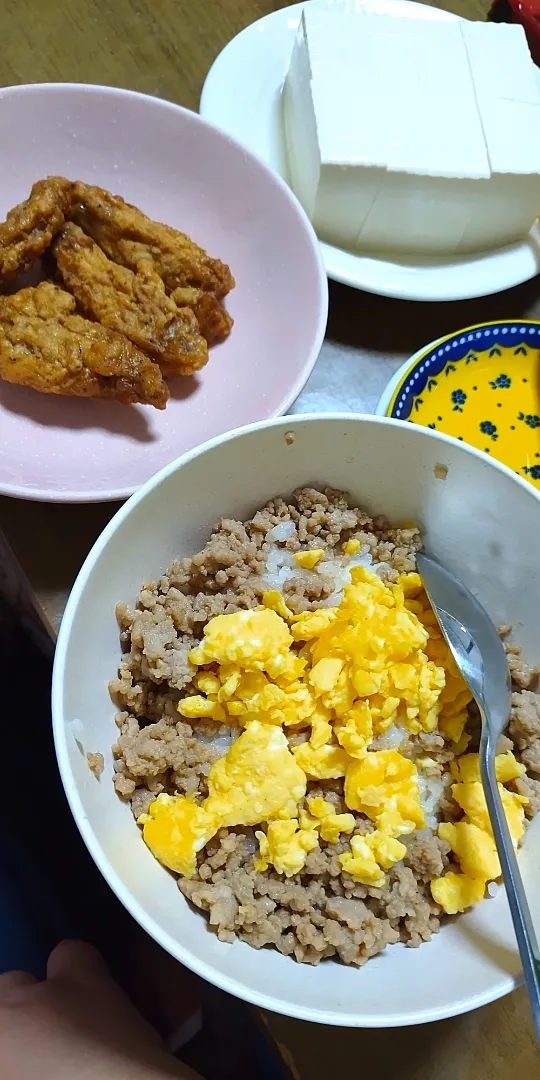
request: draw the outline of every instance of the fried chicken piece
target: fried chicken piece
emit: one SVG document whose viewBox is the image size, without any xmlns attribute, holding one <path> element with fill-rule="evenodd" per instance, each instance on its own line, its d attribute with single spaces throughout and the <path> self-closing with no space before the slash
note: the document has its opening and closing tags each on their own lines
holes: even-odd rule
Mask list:
<svg viewBox="0 0 540 1080">
<path fill-rule="evenodd" d="M 222 299 L 234 286 L 235 282 L 228 266 L 218 260 L 212 258 L 186 235 L 166 225 L 154 222 L 135 207 L 102 189 L 77 182 L 74 186 L 74 207 L 71 218 L 97 242 L 111 260 L 136 271 L 141 260 L 148 260 L 164 282 L 167 292 L 171 293 L 179 287 L 200 289 Z"/>
<path fill-rule="evenodd" d="M 75 224 L 69 222 L 64 225 L 54 245 L 56 262 L 65 286 L 73 295 L 84 314 L 108 328 L 124 334 L 139 348 L 156 361 L 167 375 L 190 375 L 204 367 L 208 359 L 207 343 L 199 333 L 197 320 L 192 309 L 188 307 L 179 309 L 174 301 L 166 294 L 163 282 L 147 261 L 142 261 L 136 273 L 111 261 L 96 243 Z"/>
<path fill-rule="evenodd" d="M 76 305 L 71 295 L 49 283 L 42 283 L 36 287 L 24 289 L 13 295 L 0 297 L 0 377 L 8 382 L 30 387 L 42 393 L 95 398 L 114 398 L 126 404 L 137 403 L 150 404 L 159 409 L 165 408 L 169 393 L 158 366 L 122 335 L 74 314 Z"/>
<path fill-rule="evenodd" d="M 0 223 L 0 283 L 7 283 L 30 269 L 39 257 L 44 253 L 63 224 L 71 207 L 73 184 L 62 177 L 50 177 L 34 184 L 27 200 L 9 211 L 5 222 Z"/>
<path fill-rule="evenodd" d="M 180 307 L 188 307 L 192 309 L 196 318 L 201 333 L 209 345 L 220 343 L 227 338 L 233 325 L 233 320 L 220 301 L 214 294 L 197 289 L 187 287 L 175 289 L 171 295 L 172 300 Z"/>
</svg>

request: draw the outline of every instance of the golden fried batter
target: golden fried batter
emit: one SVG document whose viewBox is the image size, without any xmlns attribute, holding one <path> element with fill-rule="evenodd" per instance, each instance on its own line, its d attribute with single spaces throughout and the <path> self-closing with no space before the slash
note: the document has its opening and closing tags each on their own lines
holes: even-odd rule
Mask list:
<svg viewBox="0 0 540 1080">
<path fill-rule="evenodd" d="M 172 300 L 180 307 L 191 307 L 196 317 L 200 332 L 209 345 L 220 343 L 227 338 L 233 325 L 233 320 L 215 294 L 201 290 L 187 287 L 175 289 L 171 296 Z"/>
<path fill-rule="evenodd" d="M 235 283 L 229 268 L 219 260 L 213 259 L 187 236 L 169 226 L 154 222 L 135 207 L 102 189 L 77 182 L 74 186 L 74 207 L 72 217 L 99 245 L 111 260 L 136 271 L 142 258 L 148 260 L 162 279 L 169 294 L 179 287 L 190 287 L 210 292 L 221 298 L 233 288 Z"/>
<path fill-rule="evenodd" d="M 148 261 L 142 261 L 136 272 L 112 262 L 95 242 L 76 225 L 68 221 L 55 241 L 54 250 L 58 268 L 66 288 L 72 293 L 84 314 L 108 328 L 124 334 L 137 346 L 159 364 L 167 375 L 190 375 L 199 370 L 208 362 L 207 342 L 199 333 L 197 319 L 190 307 L 179 309 L 174 301 L 166 294 L 163 282 Z"/>
<path fill-rule="evenodd" d="M 44 253 L 63 224 L 71 206 L 73 185 L 67 180 L 61 177 L 50 177 L 34 184 L 28 199 L 8 212 L 6 222 L 0 223 L 0 284 L 6 283 L 14 279 L 31 268 L 37 259 Z"/>
<path fill-rule="evenodd" d="M 158 366 L 122 335 L 75 315 L 75 298 L 50 283 L 42 283 L 35 288 L 24 289 L 12 296 L 0 296 L 0 377 L 8 382 L 30 387 L 42 393 L 95 398 L 114 398 L 126 404 L 137 403 L 150 404 L 159 409 L 164 409 L 169 395 Z"/>
</svg>

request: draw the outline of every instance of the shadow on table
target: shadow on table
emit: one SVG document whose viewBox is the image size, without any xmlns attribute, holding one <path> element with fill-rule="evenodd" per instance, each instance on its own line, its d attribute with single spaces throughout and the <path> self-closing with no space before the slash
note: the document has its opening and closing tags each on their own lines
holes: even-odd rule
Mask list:
<svg viewBox="0 0 540 1080">
<path fill-rule="evenodd" d="M 476 323 L 503 318 L 540 317 L 540 279 L 536 277 L 520 286 L 491 296 L 456 302 L 422 303 L 392 299 L 361 291 L 330 281 L 330 312 L 327 336 L 333 341 L 382 353 L 402 353 L 408 355 L 435 339 Z"/>
</svg>

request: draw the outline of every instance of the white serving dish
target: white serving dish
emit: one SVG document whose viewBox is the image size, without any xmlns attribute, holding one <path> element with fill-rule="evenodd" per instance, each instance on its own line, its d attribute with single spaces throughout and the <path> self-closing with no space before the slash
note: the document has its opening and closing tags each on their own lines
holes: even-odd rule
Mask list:
<svg viewBox="0 0 540 1080">
<path fill-rule="evenodd" d="M 116 514 L 91 551 L 72 590 L 60 632 L 53 681 L 53 724 L 61 775 L 74 817 L 94 860 L 120 900 L 150 935 L 175 958 L 218 986 L 261 1007 L 306 1020 L 351 1027 L 391 1027 L 432 1021 L 465 1012 L 510 992 L 520 981 L 520 965 L 504 890 L 465 915 L 447 923 L 433 941 L 417 950 L 393 945 L 359 971 L 327 960 L 315 969 L 269 950 L 257 951 L 244 943 L 222 944 L 208 930 L 204 917 L 190 909 L 169 873 L 155 861 L 144 844 L 129 809 L 113 792 L 111 747 L 116 731 L 106 682 L 114 675 L 121 651 L 114 607 L 117 600 L 134 601 L 142 582 L 160 574 L 175 557 L 199 551 L 220 515 L 248 517 L 269 498 L 310 482 L 348 489 L 356 502 L 397 522 L 416 520 L 423 530 L 427 547 L 474 589 L 496 620 L 512 624 L 527 660 L 538 661 L 540 645 L 540 568 L 537 543 L 540 526 L 540 498 L 531 486 L 485 455 L 436 432 L 385 418 L 336 414 L 287 417 L 236 430 L 187 453 L 148 482 Z M 540 820 L 530 828 L 519 859 L 536 925 L 540 931 Z M 106 769 L 99 783 L 89 770 L 83 750 L 104 753 Z M 437 479 L 440 463 L 448 468 L 446 480 Z"/>
</svg>

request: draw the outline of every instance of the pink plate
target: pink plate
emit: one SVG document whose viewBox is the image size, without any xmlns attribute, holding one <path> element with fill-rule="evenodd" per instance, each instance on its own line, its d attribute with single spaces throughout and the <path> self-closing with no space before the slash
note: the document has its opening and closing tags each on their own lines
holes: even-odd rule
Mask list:
<svg viewBox="0 0 540 1080">
<path fill-rule="evenodd" d="M 2 151 L 0 218 L 27 195 L 34 180 L 56 173 L 102 186 L 134 203 L 151 216 L 187 232 L 211 254 L 229 264 L 237 283 L 226 305 L 236 321 L 228 341 L 212 350 L 210 362 L 198 377 L 171 381 L 171 399 L 164 413 L 142 406 L 47 396 L 0 382 L 0 493 L 28 499 L 73 502 L 98 501 L 125 498 L 160 468 L 197 444 L 233 428 L 284 413 L 301 390 L 317 358 L 324 335 L 328 302 L 326 277 L 316 237 L 301 207 L 285 184 L 251 154 L 195 114 L 162 100 L 114 88 L 73 84 L 44 84 L 0 89 L 0 144 Z"/>
</svg>

